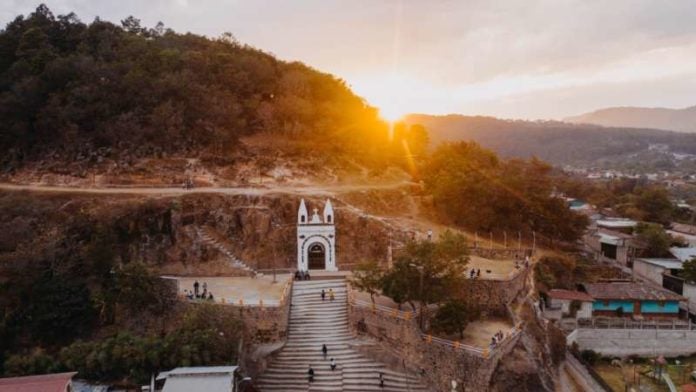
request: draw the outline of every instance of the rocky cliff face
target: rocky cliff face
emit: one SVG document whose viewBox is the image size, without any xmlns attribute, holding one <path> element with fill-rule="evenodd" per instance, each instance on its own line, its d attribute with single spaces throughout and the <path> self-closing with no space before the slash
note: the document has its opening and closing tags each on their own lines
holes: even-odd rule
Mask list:
<svg viewBox="0 0 696 392">
<path fill-rule="evenodd" d="M 89 247 L 101 236 L 107 236 L 117 262 L 142 261 L 164 273 L 197 274 L 233 274 L 220 252 L 201 243 L 196 230 L 203 227 L 211 232 L 239 258 L 258 269 L 293 268 L 296 262 L 295 223 L 300 197 L 282 194 L 265 196 L 234 196 L 203 194 L 193 194 L 180 197 L 157 198 L 102 196 L 81 196 L 5 193 L 0 195 L 0 214 L 3 218 L 0 239 L 0 267 L 37 257 L 53 259 L 57 257 L 67 261 L 89 258 Z M 337 227 L 337 250 L 338 266 L 344 268 L 365 259 L 386 260 L 389 227 L 386 223 L 334 199 Z M 311 206 L 322 208 L 325 198 L 305 198 Z"/>
<path fill-rule="evenodd" d="M 299 196 L 284 195 L 262 196 L 242 196 L 198 195 L 181 198 L 182 226 L 211 227 L 218 235 L 221 242 L 225 242 L 235 255 L 257 269 L 284 268 L 294 268 L 296 261 L 296 233 L 297 211 L 300 200 Z M 386 260 L 389 227 L 382 221 L 372 218 L 350 208 L 339 200 L 333 199 L 336 214 L 337 240 L 337 256 L 339 268 L 344 268 L 365 259 Z M 325 198 L 304 198 L 311 208 L 323 209 Z"/>
<path fill-rule="evenodd" d="M 522 392 L 555 391 L 556 386 L 558 367 L 565 355 L 565 336 L 559 329 L 548 323 L 535 317 L 534 311 L 529 304 L 525 303 L 520 313 L 521 319 L 525 321 L 521 336 L 516 346 L 511 353 L 500 361 L 491 378 L 490 390 L 496 392 L 509 391 L 513 390 Z"/>
</svg>

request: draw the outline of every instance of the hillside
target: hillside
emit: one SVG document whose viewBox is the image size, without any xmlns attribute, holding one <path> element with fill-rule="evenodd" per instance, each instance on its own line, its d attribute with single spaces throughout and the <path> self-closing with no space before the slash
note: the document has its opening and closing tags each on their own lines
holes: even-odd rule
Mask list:
<svg viewBox="0 0 696 392">
<path fill-rule="evenodd" d="M 649 151 L 651 145 L 664 144 L 671 153 L 696 154 L 696 135 L 650 129 L 634 128 L 607 128 L 594 125 L 574 124 L 552 121 L 540 121 L 504 120 L 491 117 L 454 115 L 436 116 L 414 114 L 406 117 L 405 121 L 410 124 L 421 124 L 428 130 L 433 144 L 449 141 L 466 140 L 473 140 L 507 157 L 525 157 L 535 156 L 556 164 L 583 164 L 596 165 L 605 160 L 616 160 L 622 157 L 626 158 L 636 154 Z"/>
<path fill-rule="evenodd" d="M 393 152 L 401 149 L 401 140 L 389 140 L 387 123 L 379 118 L 378 111 L 352 92 L 342 80 L 297 62 L 286 62 L 260 50 L 241 43 L 228 33 L 215 40 L 191 34 L 179 34 L 159 24 L 154 28 L 142 27 L 137 19 L 129 17 L 119 26 L 97 19 L 86 25 L 74 14 L 55 16 L 43 5 L 27 17 L 19 16 L 0 32 L 0 175 L 11 176 L 13 180 L 41 181 L 43 175 L 72 177 L 64 181 L 97 180 L 104 174 L 116 183 L 147 181 L 182 182 L 192 165 L 200 172 L 211 171 L 218 177 L 231 181 L 262 176 L 276 167 L 275 161 L 298 161 L 301 156 L 307 166 L 299 171 L 310 172 L 333 166 L 359 172 L 367 168 L 383 168 L 398 162 Z"/>
<path fill-rule="evenodd" d="M 658 108 L 630 107 L 615 107 L 602 109 L 572 117 L 565 118 L 564 121 L 575 123 L 593 124 L 612 127 L 622 127 L 649 128 L 669 130 L 683 132 L 696 132 L 696 106 L 680 109 Z"/>
</svg>

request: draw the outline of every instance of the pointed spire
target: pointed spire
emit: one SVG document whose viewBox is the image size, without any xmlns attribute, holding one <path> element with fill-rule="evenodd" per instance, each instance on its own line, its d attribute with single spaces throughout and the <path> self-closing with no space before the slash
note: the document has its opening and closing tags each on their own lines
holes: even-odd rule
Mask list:
<svg viewBox="0 0 696 392">
<path fill-rule="evenodd" d="M 301 202 L 298 211 L 298 224 L 306 224 L 308 221 L 308 214 L 305 202 L 303 198 L 302 197 Z"/>
<path fill-rule="evenodd" d="M 330 199 L 327 199 L 323 212 L 324 222 L 328 224 L 334 224 L 335 222 L 334 223 L 335 218 L 333 208 Z"/>
</svg>

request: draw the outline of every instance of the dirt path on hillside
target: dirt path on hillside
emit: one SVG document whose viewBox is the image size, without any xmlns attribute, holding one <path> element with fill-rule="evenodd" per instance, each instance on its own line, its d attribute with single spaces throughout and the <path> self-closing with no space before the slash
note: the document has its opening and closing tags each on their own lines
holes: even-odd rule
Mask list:
<svg viewBox="0 0 696 392">
<path fill-rule="evenodd" d="M 211 193 L 233 195 L 253 195 L 286 194 L 324 196 L 330 196 L 342 193 L 361 191 L 393 189 L 409 186 L 416 186 L 417 184 L 407 181 L 393 183 L 366 185 L 341 185 L 291 186 L 275 185 L 271 187 L 202 187 L 190 189 L 184 189 L 180 187 L 80 187 L 37 185 L 23 185 L 4 183 L 0 183 L 0 190 L 13 191 L 45 192 L 60 193 L 111 194 L 152 195 L 158 196 L 163 195 L 180 195 L 196 193 Z"/>
</svg>

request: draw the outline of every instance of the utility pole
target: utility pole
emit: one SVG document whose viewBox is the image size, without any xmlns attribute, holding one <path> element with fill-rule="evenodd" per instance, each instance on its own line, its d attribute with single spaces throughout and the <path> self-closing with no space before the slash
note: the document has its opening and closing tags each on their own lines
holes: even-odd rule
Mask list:
<svg viewBox="0 0 696 392">
<path fill-rule="evenodd" d="M 419 289 L 420 309 L 419 322 L 420 330 L 423 331 L 423 311 L 424 305 L 423 307 L 424 301 L 423 296 L 424 274 L 424 267 L 409 262 L 409 266 L 415 268 L 419 271 L 420 275 L 419 284 Z"/>
<path fill-rule="evenodd" d="M 391 229 L 390 228 L 389 235 L 389 242 L 387 252 L 387 265 L 389 269 L 391 269 L 393 261 L 393 244 L 392 246 L 393 233 Z"/>
<path fill-rule="evenodd" d="M 423 298 L 423 290 L 424 270 L 422 266 L 419 269 L 420 275 L 419 290 L 419 294 L 421 302 L 420 317 L 420 329 L 422 332 L 423 328 L 423 319 L 424 321 L 423 314 L 424 302 L 425 302 Z"/>
<path fill-rule="evenodd" d="M 532 257 L 535 253 L 536 243 L 536 234 L 534 230 L 533 233 L 533 238 L 532 253 Z"/>
</svg>

